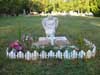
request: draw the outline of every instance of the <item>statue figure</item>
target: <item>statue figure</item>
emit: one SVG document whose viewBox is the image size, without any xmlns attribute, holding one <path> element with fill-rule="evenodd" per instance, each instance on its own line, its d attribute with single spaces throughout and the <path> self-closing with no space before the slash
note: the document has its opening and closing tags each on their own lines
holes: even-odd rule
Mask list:
<svg viewBox="0 0 100 75">
<path fill-rule="evenodd" d="M 51 43 L 51 45 L 54 45 L 55 35 L 56 30 L 58 25 L 58 19 L 57 18 L 52 16 L 49 16 L 47 17 L 42 20 L 42 24 L 46 34 L 46 37 L 50 39 Z"/>
<path fill-rule="evenodd" d="M 55 31 L 58 25 L 58 19 L 57 18 L 52 16 L 47 16 L 49 17 L 44 18 L 42 22 L 43 27 L 45 31 L 47 37 L 54 36 L 55 36 Z"/>
</svg>

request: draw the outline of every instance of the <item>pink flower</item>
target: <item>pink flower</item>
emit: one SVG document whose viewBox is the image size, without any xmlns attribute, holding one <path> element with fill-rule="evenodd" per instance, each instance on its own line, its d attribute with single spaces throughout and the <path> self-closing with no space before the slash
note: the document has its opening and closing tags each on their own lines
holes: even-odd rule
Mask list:
<svg viewBox="0 0 100 75">
<path fill-rule="evenodd" d="M 20 45 L 18 40 L 16 41 L 11 43 L 10 46 L 10 47 L 15 49 L 19 51 L 20 50 L 22 50 L 22 46 Z"/>
</svg>

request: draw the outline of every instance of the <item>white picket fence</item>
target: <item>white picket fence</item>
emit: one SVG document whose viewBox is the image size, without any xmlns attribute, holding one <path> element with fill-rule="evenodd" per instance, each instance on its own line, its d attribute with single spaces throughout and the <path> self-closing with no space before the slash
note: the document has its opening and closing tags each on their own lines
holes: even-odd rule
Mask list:
<svg viewBox="0 0 100 75">
<path fill-rule="evenodd" d="M 89 41 L 85 39 L 83 40 L 85 41 L 87 45 L 91 46 L 92 50 L 87 50 L 87 52 L 86 52 L 83 50 L 78 51 L 76 50 L 72 50 L 71 52 L 68 50 L 63 51 L 65 52 L 61 52 L 61 50 L 57 50 L 57 52 L 55 52 L 52 50 L 51 50 L 48 52 L 44 51 L 46 50 L 41 50 L 41 52 L 40 53 L 35 50 L 32 52 L 28 51 L 24 53 L 25 52 L 20 51 L 16 53 L 15 50 L 13 50 L 9 52 L 8 51 L 8 47 L 6 50 L 6 56 L 11 59 L 24 59 L 29 61 L 30 60 L 45 59 L 49 59 L 53 58 L 60 59 L 83 59 L 84 58 L 89 59 L 93 57 L 95 57 L 96 53 L 96 48 L 95 44 L 93 44 Z"/>
<path fill-rule="evenodd" d="M 25 53 L 24 53 L 21 51 L 17 52 L 17 55 L 13 50 L 9 52 L 8 53 L 8 49 L 7 47 L 6 53 L 7 57 L 11 59 L 24 59 L 29 61 L 30 60 L 44 59 L 49 59 L 53 58 L 60 59 L 81 59 L 85 58 L 89 59 L 93 57 L 95 57 L 96 53 L 96 48 L 94 44 L 94 48 L 92 50 L 88 50 L 86 53 L 84 50 L 80 50 L 79 52 L 75 50 L 73 50 L 70 52 L 67 50 L 66 50 L 63 52 L 60 51 L 62 50 L 57 50 L 59 51 L 55 52 L 52 50 L 51 50 L 48 52 L 47 52 L 43 50 L 39 53 L 39 52 L 36 51 L 36 50 L 32 52 L 28 51 Z"/>
</svg>

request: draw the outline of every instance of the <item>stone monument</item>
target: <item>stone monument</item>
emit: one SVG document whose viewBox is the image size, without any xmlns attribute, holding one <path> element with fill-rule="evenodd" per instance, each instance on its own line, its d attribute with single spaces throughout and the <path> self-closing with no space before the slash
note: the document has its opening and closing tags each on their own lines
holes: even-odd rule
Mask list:
<svg viewBox="0 0 100 75">
<path fill-rule="evenodd" d="M 49 16 L 47 17 L 42 20 L 42 24 L 46 35 L 46 37 L 39 37 L 39 41 L 34 44 L 42 46 L 49 45 L 49 44 L 53 46 L 55 45 L 61 47 L 61 46 L 65 46 L 69 44 L 69 42 L 65 36 L 55 36 L 56 30 L 58 26 L 58 19 L 57 18 L 52 16 Z"/>
<path fill-rule="evenodd" d="M 58 26 L 58 19 L 57 18 L 52 16 L 49 16 L 47 17 L 42 20 L 42 24 L 45 31 L 47 37 L 50 37 L 55 36 L 55 32 Z"/>
<path fill-rule="evenodd" d="M 51 45 L 54 45 L 55 35 L 56 30 L 58 26 L 58 19 L 57 18 L 52 16 L 49 16 L 47 17 L 42 20 L 42 24 L 46 34 L 46 36 L 50 41 Z"/>
</svg>

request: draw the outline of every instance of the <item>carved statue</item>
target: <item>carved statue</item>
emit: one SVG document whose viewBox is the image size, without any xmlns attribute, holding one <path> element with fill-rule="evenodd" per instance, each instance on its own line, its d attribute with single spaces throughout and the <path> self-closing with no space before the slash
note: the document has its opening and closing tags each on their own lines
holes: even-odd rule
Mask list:
<svg viewBox="0 0 100 75">
<path fill-rule="evenodd" d="M 49 40 L 50 38 L 51 44 L 52 45 L 54 45 L 55 35 L 56 30 L 58 26 L 58 19 L 57 18 L 52 16 L 47 16 L 49 17 L 44 18 L 42 22 L 42 24 L 46 34 L 46 38 L 47 36 Z"/>
<path fill-rule="evenodd" d="M 47 37 L 54 36 L 55 36 L 55 32 L 58 25 L 58 19 L 57 18 L 52 16 L 49 16 L 47 17 L 42 20 L 42 24 L 45 31 Z"/>
</svg>

